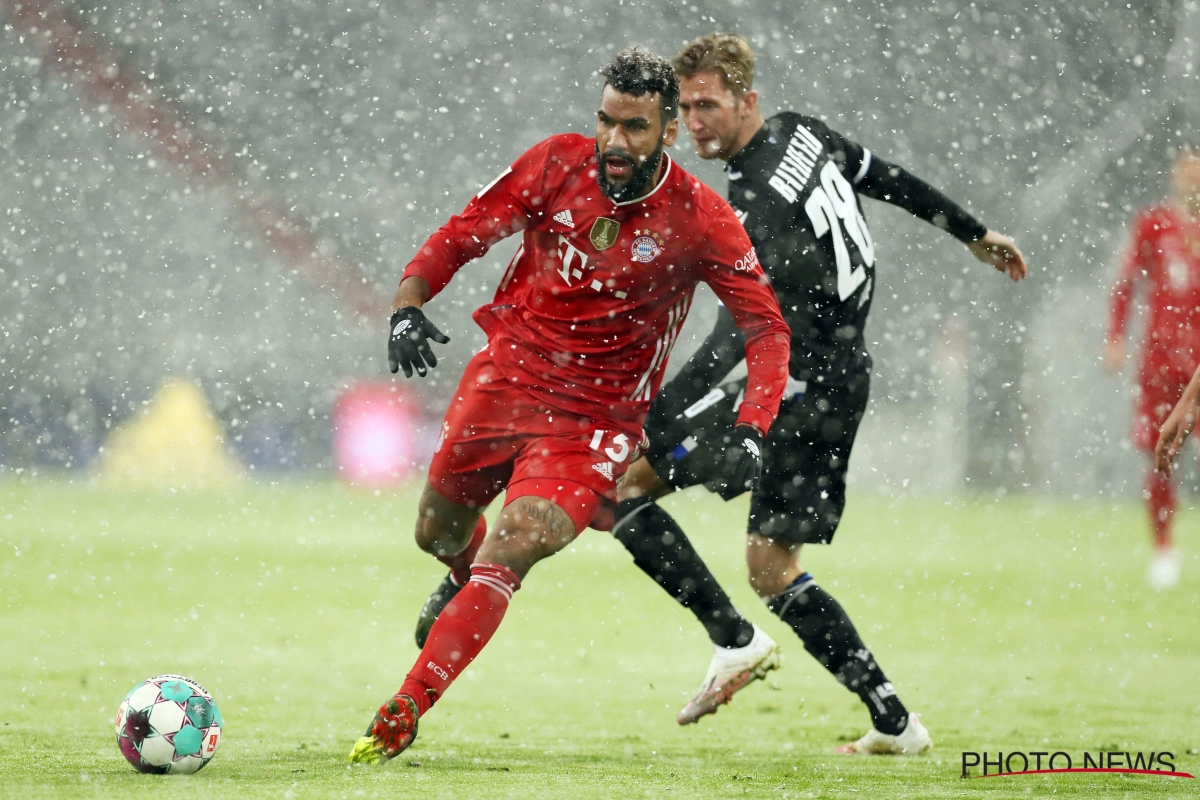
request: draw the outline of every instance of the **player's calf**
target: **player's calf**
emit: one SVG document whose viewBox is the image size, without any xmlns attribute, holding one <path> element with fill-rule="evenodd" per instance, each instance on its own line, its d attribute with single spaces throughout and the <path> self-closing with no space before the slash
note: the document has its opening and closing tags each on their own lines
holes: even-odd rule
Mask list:
<svg viewBox="0 0 1200 800">
<path fill-rule="evenodd" d="M 492 535 L 485 538 L 470 571 L 470 580 L 437 616 L 419 656 L 396 695 L 381 707 L 366 735 L 357 742 L 350 756 L 351 762 L 382 763 L 403 751 L 415 740 L 417 720 L 424 715 L 480 653 L 500 625 L 514 592 L 520 588 L 521 578 L 538 561 L 565 547 L 576 536 L 576 522 L 561 506 L 540 496 L 517 496 L 502 511 Z"/>
<path fill-rule="evenodd" d="M 426 600 L 419 614 L 414 636 L 418 647 L 423 648 L 434 623 L 445 608 L 459 592 L 463 584 L 458 583 L 453 572 L 447 575 Z"/>
<path fill-rule="evenodd" d="M 486 552 L 480 555 L 487 532 L 486 520 L 481 516 L 477 518 L 471 542 L 460 552 L 451 556 L 437 555 L 438 559 L 450 567 L 451 571 L 428 598 L 419 615 L 414 637 L 419 648 L 423 647 L 435 621 L 470 578 L 472 565 L 478 557 L 487 563 L 504 564 L 523 578 L 534 563 L 566 546 L 575 537 L 575 524 L 566 512 L 549 500 L 534 496 L 518 497 L 505 508 L 496 524 L 494 540 Z"/>
<path fill-rule="evenodd" d="M 823 665 L 846 688 L 858 695 L 870 713 L 875 730 L 885 735 L 896 736 L 904 731 L 908 723 L 908 713 L 891 684 L 838 602 L 821 588 L 808 573 L 803 573 L 783 592 L 768 601 L 768 607 L 797 633 L 807 651 Z"/>
<path fill-rule="evenodd" d="M 705 628 L 714 646 L 722 648 L 742 648 L 749 644 L 756 629 L 739 613 L 676 521 L 656 503 L 644 497 L 623 500 L 618 504 L 613 534 L 632 555 L 635 564 L 680 604 L 692 612 Z"/>
<path fill-rule="evenodd" d="M 870 713 L 875 733 L 886 736 L 898 736 L 906 730 L 909 722 L 907 710 L 844 610 L 800 565 L 800 544 L 757 534 L 748 536 L 747 558 L 751 583 L 767 603 L 769 609 L 794 630 L 808 652 L 848 689 L 858 695 Z"/>
<path fill-rule="evenodd" d="M 634 557 L 634 562 L 680 604 L 689 609 L 704 626 L 715 649 L 706 678 L 697 693 L 679 713 L 677 719 L 680 725 L 693 723 L 731 700 L 735 693 L 779 666 L 779 648 L 767 635 L 743 618 L 673 518 L 649 498 L 644 496 L 622 500 L 618 505 L 613 534 Z"/>
<path fill-rule="evenodd" d="M 415 631 L 415 639 L 418 647 L 423 647 L 429 632 L 437 618 L 446 606 L 457 594 L 470 578 L 470 569 L 487 532 L 486 520 L 481 515 L 476 521 L 474 533 L 469 543 L 461 552 L 451 555 L 437 555 L 438 560 L 450 567 L 450 572 L 427 599 L 420 612 Z"/>
<path fill-rule="evenodd" d="M 378 764 L 389 760 L 410 746 L 416 735 L 418 719 L 425 714 L 481 652 L 500 625 L 513 594 L 520 586 L 520 580 L 511 570 L 501 565 L 481 563 L 472 567 L 470 580 L 437 618 L 416 661 L 396 695 L 380 707 L 366 733 L 355 745 L 350 757 L 352 762 Z"/>
</svg>

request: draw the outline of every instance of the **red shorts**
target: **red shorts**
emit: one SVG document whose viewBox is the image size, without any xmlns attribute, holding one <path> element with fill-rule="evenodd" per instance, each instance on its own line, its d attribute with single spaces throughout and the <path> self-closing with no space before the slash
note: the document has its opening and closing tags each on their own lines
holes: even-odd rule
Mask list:
<svg viewBox="0 0 1200 800">
<path fill-rule="evenodd" d="M 468 363 L 444 420 L 429 472 L 429 484 L 449 501 L 484 508 L 502 491 L 506 489 L 506 504 L 521 496 L 536 496 L 551 500 L 569 513 L 579 533 L 589 526 L 602 531 L 611 529 L 617 497 L 616 484 L 633 458 L 638 432 L 614 430 L 615 424 L 551 408 L 508 382 L 484 349 Z"/>
<path fill-rule="evenodd" d="M 1148 362 L 1142 365 L 1139 386 L 1139 394 L 1135 404 L 1132 432 L 1133 445 L 1140 450 L 1153 452 L 1158 440 L 1160 429 L 1179 400 L 1191 376 L 1165 365 Z"/>
</svg>

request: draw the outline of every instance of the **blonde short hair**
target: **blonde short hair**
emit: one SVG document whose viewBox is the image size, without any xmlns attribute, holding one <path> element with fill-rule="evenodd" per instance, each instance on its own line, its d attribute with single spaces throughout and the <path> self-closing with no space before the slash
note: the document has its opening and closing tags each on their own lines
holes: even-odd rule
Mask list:
<svg viewBox="0 0 1200 800">
<path fill-rule="evenodd" d="M 686 45 L 671 62 L 676 74 L 681 78 L 689 78 L 701 72 L 715 72 L 723 76 L 726 88 L 739 98 L 752 88 L 756 56 L 746 39 L 740 35 L 715 32 L 697 38 Z"/>
</svg>

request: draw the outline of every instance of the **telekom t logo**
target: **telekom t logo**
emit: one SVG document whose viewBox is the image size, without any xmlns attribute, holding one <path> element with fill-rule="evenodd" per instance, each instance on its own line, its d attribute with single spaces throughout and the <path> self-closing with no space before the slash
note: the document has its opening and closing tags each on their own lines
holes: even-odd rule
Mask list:
<svg viewBox="0 0 1200 800">
<path fill-rule="evenodd" d="M 572 279 L 581 279 L 588 260 L 587 255 L 578 250 L 565 236 L 559 234 L 558 238 L 560 255 L 562 260 L 562 265 L 559 272 L 568 286 L 572 286 Z M 571 267 L 577 261 L 578 267 Z"/>
</svg>

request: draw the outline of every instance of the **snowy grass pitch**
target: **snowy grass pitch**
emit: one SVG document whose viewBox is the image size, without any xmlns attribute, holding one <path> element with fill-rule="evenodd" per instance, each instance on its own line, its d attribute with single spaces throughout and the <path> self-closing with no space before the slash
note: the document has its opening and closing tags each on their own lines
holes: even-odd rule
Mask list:
<svg viewBox="0 0 1200 800">
<path fill-rule="evenodd" d="M 784 644 L 784 668 L 696 726 L 679 728 L 673 718 L 705 672 L 710 648 L 699 627 L 636 570 L 607 534 L 587 531 L 569 551 L 534 569 L 493 643 L 422 723 L 415 747 L 384 769 L 349 768 L 345 757 L 377 705 L 395 690 L 416 654 L 411 632 L 418 608 L 444 571 L 411 543 L 416 491 L 378 497 L 324 484 L 288 483 L 219 496 L 110 494 L 63 481 L 7 480 L 0 494 L 0 796 L 71 797 L 726 797 L 1161 796 L 1196 795 L 1200 781 L 1110 774 L 960 780 L 960 751 L 1172 750 L 1178 769 L 1200 775 L 1200 627 L 1200 522 L 1190 510 L 1180 514 L 1185 580 L 1172 592 L 1156 595 L 1142 581 L 1149 550 L 1141 512 L 1135 504 L 1012 499 L 999 503 L 854 496 L 835 545 L 808 552 L 805 564 L 845 605 L 911 709 L 921 713 L 937 744 L 933 756 L 917 759 L 838 757 L 830 750 L 864 731 L 869 720 L 858 702 L 815 664 L 745 587 L 741 553 L 745 500 L 725 505 L 699 492 L 667 500 L 744 612 Z M 135 683 L 164 671 L 192 676 L 210 688 L 226 717 L 225 737 L 214 761 L 195 777 L 138 776 L 113 744 L 112 720 L 121 698 Z"/>
</svg>

